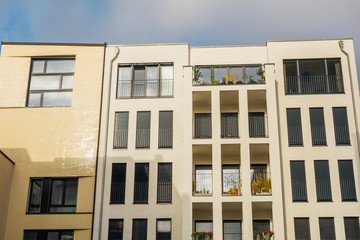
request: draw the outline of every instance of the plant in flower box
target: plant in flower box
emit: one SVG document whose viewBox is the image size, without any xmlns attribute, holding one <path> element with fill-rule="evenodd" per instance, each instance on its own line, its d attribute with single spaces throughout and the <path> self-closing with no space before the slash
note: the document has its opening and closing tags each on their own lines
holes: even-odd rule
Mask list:
<svg viewBox="0 0 360 240">
<path fill-rule="evenodd" d="M 193 240 L 202 240 L 204 235 L 203 232 L 193 232 L 195 233 L 191 233 L 193 234 L 191 235 Z"/>
<path fill-rule="evenodd" d="M 274 234 L 274 232 L 270 231 L 264 231 L 262 234 L 264 240 L 270 240 Z"/>
</svg>

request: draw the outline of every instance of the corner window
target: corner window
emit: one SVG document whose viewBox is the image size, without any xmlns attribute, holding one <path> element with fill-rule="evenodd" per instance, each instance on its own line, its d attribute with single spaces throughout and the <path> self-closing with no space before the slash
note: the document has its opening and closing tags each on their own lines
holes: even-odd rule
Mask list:
<svg viewBox="0 0 360 240">
<path fill-rule="evenodd" d="M 73 240 L 74 235 L 74 231 L 72 230 L 25 230 L 24 233 L 24 240 Z"/>
<path fill-rule="evenodd" d="M 28 107 L 37 107 L 60 106 L 71 106 L 72 98 L 72 93 L 74 77 L 75 59 L 65 58 L 63 59 L 33 59 L 32 63 L 28 95 L 27 104 Z"/>
</svg>

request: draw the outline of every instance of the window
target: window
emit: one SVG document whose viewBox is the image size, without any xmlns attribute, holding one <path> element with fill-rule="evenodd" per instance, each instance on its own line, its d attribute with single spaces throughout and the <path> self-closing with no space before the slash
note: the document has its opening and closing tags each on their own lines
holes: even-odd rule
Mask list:
<svg viewBox="0 0 360 240">
<path fill-rule="evenodd" d="M 139 98 L 162 97 L 173 97 L 173 81 L 174 77 L 173 70 L 173 64 L 167 64 L 138 64 L 119 66 L 118 71 L 118 79 L 117 94 L 117 98 Z"/>
<path fill-rule="evenodd" d="M 342 197 L 342 201 L 357 201 L 356 194 L 355 182 L 354 178 L 353 165 L 352 160 L 339 160 L 338 163 L 340 180 L 341 192 Z"/>
<path fill-rule="evenodd" d="M 221 113 L 221 138 L 237 138 L 238 136 L 238 113 Z"/>
<path fill-rule="evenodd" d="M 150 146 L 150 112 L 137 112 L 137 120 L 136 139 L 136 148 L 149 148 Z"/>
<path fill-rule="evenodd" d="M 348 124 L 346 107 L 333 107 L 333 115 L 334 125 L 335 135 L 336 145 L 349 145 L 350 143 L 349 131 Z"/>
<path fill-rule="evenodd" d="M 270 231 L 270 220 L 253 220 L 253 231 L 255 232 L 259 232 Z M 255 240 L 257 239 L 255 235 L 253 238 Z"/>
<path fill-rule="evenodd" d="M 30 184 L 30 195 L 28 209 L 28 213 L 69 213 L 76 212 L 77 193 L 78 179 L 74 179 L 70 178 L 66 179 L 55 179 L 46 178 L 42 179 L 31 179 Z"/>
<path fill-rule="evenodd" d="M 238 165 L 223 165 L 222 167 L 223 187 L 223 195 L 241 195 L 241 187 L 240 170 L 240 166 Z"/>
<path fill-rule="evenodd" d="M 300 108 L 289 108 L 285 110 L 287 111 L 287 116 L 288 136 L 288 142 L 289 146 L 302 146 L 303 144 L 302 127 L 301 123 L 301 119 Z"/>
<path fill-rule="evenodd" d="M 310 240 L 310 233 L 309 218 L 294 218 L 295 236 L 295 240 Z"/>
<path fill-rule="evenodd" d="M 317 195 L 317 201 L 332 201 L 331 185 L 329 171 L 328 161 L 326 160 L 316 160 L 315 162 L 314 160 L 315 170 L 316 187 Z"/>
<path fill-rule="evenodd" d="M 323 240 L 331 240 L 336 239 L 335 234 L 334 218 L 330 217 L 322 218 L 320 216 L 319 220 L 320 234 L 320 239 Z"/>
<path fill-rule="evenodd" d="M 212 113 L 195 113 L 195 120 L 194 124 L 195 130 L 195 138 L 211 138 L 212 136 L 211 114 Z"/>
<path fill-rule="evenodd" d="M 72 230 L 25 230 L 24 233 L 24 240 L 73 240 L 74 238 L 74 231 Z"/>
<path fill-rule="evenodd" d="M 114 163 L 113 162 L 112 167 L 111 189 L 110 203 L 115 203 L 124 204 L 125 202 L 125 195 L 126 175 L 126 163 Z"/>
<path fill-rule="evenodd" d="M 306 181 L 305 170 L 304 161 L 290 161 L 291 173 L 292 194 L 293 200 L 294 202 L 299 201 L 307 201 L 307 194 Z"/>
<path fill-rule="evenodd" d="M 160 203 L 167 203 L 172 202 L 172 163 L 159 163 L 158 166 L 158 179 L 157 198 L 157 202 Z"/>
<path fill-rule="evenodd" d="M 157 219 L 157 227 L 156 240 L 171 240 L 171 219 Z"/>
<path fill-rule="evenodd" d="M 123 240 L 123 223 L 124 225 L 123 219 L 109 219 L 109 225 L 108 240 Z"/>
<path fill-rule="evenodd" d="M 147 219 L 133 219 L 132 239 L 133 240 L 147 240 Z"/>
<path fill-rule="evenodd" d="M 249 112 L 249 136 L 252 137 L 264 137 L 266 136 L 265 131 L 265 123 L 264 112 Z"/>
<path fill-rule="evenodd" d="M 63 106 L 71 106 L 74 74 L 75 63 L 75 59 L 69 59 L 66 58 L 62 59 L 33 59 L 30 78 L 29 90 L 27 102 L 27 107 Z"/>
<path fill-rule="evenodd" d="M 212 169 L 211 165 L 199 165 L 195 166 L 195 177 L 193 187 L 194 194 L 199 195 L 207 195 L 212 194 Z"/>
<path fill-rule="evenodd" d="M 203 220 L 199 221 L 195 221 L 195 232 L 213 232 L 213 224 L 211 220 Z"/>
<path fill-rule="evenodd" d="M 149 164 L 147 163 L 135 163 L 135 173 L 134 194 L 134 203 L 148 203 L 148 197 L 149 177 Z"/>
<path fill-rule="evenodd" d="M 115 125 L 114 144 L 114 148 L 121 148 L 125 149 L 127 148 L 128 140 L 128 128 L 129 116 L 129 112 L 119 112 L 115 113 Z"/>
<path fill-rule="evenodd" d="M 312 142 L 313 146 L 322 146 L 327 145 L 325 127 L 324 119 L 323 108 L 310 108 L 310 116 L 311 128 Z"/>
<path fill-rule="evenodd" d="M 345 232 L 346 236 L 346 240 L 349 240 L 360 239 L 359 219 L 359 217 L 344 217 Z"/>
<path fill-rule="evenodd" d="M 316 94 L 339 93 L 344 93 L 341 66 L 341 62 L 339 58 L 335 58 L 333 59 L 315 59 L 293 60 L 284 60 L 285 89 L 285 94 Z"/>
<path fill-rule="evenodd" d="M 250 165 L 251 191 L 252 195 L 267 194 L 271 194 L 271 184 L 270 171 L 268 171 L 267 164 L 252 164 Z"/>
<path fill-rule="evenodd" d="M 172 148 L 173 144 L 173 112 L 171 111 L 160 111 L 159 114 L 159 126 L 158 143 L 158 147 L 161 148 Z"/>
<path fill-rule="evenodd" d="M 241 225 L 241 221 L 239 220 L 225 220 L 223 223 L 223 230 L 224 228 L 223 236 L 223 240 L 241 240 L 242 238 Z"/>
</svg>

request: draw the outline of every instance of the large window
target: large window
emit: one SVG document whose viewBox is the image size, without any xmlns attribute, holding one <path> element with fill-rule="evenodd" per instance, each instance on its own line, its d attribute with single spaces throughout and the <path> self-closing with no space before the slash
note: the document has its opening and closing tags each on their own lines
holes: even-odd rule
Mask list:
<svg viewBox="0 0 360 240">
<path fill-rule="evenodd" d="M 241 195 L 241 186 L 240 169 L 240 165 L 223 165 L 222 167 L 223 187 L 223 195 Z"/>
<path fill-rule="evenodd" d="M 195 168 L 195 173 L 193 185 L 193 193 L 199 195 L 207 195 L 212 194 L 212 169 L 211 165 L 196 165 Z"/>
<path fill-rule="evenodd" d="M 29 90 L 27 102 L 27 107 L 65 106 L 71 106 L 75 64 L 75 59 L 65 59 L 33 59 L 30 78 Z"/>
<path fill-rule="evenodd" d="M 309 218 L 294 218 L 295 237 L 295 240 L 310 240 L 310 233 Z"/>
<path fill-rule="evenodd" d="M 266 137 L 265 126 L 265 121 L 264 112 L 249 112 L 249 136 L 252 137 Z"/>
<path fill-rule="evenodd" d="M 301 116 L 300 109 L 298 108 L 288 108 L 287 110 L 286 108 L 287 116 L 288 138 L 288 142 L 289 146 L 302 146 L 303 144 L 302 128 L 301 121 Z"/>
<path fill-rule="evenodd" d="M 132 240 L 147 240 L 147 219 L 133 219 L 132 237 Z"/>
<path fill-rule="evenodd" d="M 212 113 L 195 113 L 194 126 L 195 138 L 211 138 L 212 136 L 211 114 Z"/>
<path fill-rule="evenodd" d="M 113 162 L 112 167 L 111 189 L 110 203 L 117 203 L 121 204 L 125 203 L 125 195 L 126 175 L 126 163 L 114 163 Z"/>
<path fill-rule="evenodd" d="M 109 225 L 108 240 L 123 240 L 123 223 L 124 225 L 123 219 L 109 219 Z"/>
<path fill-rule="evenodd" d="M 72 230 L 25 230 L 24 233 L 24 240 L 73 240 L 74 238 L 74 231 Z"/>
<path fill-rule="evenodd" d="M 171 148 L 173 145 L 173 111 L 160 111 L 159 114 L 159 126 L 158 143 L 158 147 L 161 148 Z"/>
<path fill-rule="evenodd" d="M 253 231 L 255 232 L 259 232 L 270 231 L 270 220 L 253 220 Z M 254 233 L 253 239 L 256 240 L 257 240 L 257 235 L 256 237 Z"/>
<path fill-rule="evenodd" d="M 172 201 L 172 163 L 159 163 L 158 166 L 158 179 L 157 198 L 157 202 L 160 203 L 168 203 Z"/>
<path fill-rule="evenodd" d="M 338 93 L 343 93 L 344 91 L 342 76 L 341 66 L 341 62 L 339 58 L 333 59 L 315 59 L 293 60 L 284 60 L 285 89 L 285 94 L 315 94 Z"/>
<path fill-rule="evenodd" d="M 345 232 L 346 236 L 346 240 L 351 240 L 360 239 L 359 219 L 359 217 L 344 217 Z"/>
<path fill-rule="evenodd" d="M 323 108 L 310 108 L 310 119 L 311 125 L 312 145 L 315 146 L 322 146 L 327 145 L 326 136 L 325 126 Z"/>
<path fill-rule="evenodd" d="M 316 187 L 317 197 L 317 201 L 332 201 L 331 185 L 330 178 L 328 161 L 326 160 L 317 160 L 315 161 L 314 162 L 315 171 Z"/>
<path fill-rule="evenodd" d="M 30 194 L 28 208 L 28 213 L 67 213 L 76 212 L 77 192 L 78 183 L 78 179 L 71 178 L 65 179 L 56 179 L 45 178 L 41 179 L 31 179 L 30 184 Z"/>
<path fill-rule="evenodd" d="M 334 125 L 335 135 L 336 145 L 348 145 L 350 144 L 350 140 L 348 124 L 346 107 L 333 107 L 333 115 Z"/>
<path fill-rule="evenodd" d="M 320 235 L 320 239 L 323 240 L 332 240 L 336 239 L 335 233 L 334 218 L 330 217 L 320 217 L 319 219 Z"/>
<path fill-rule="evenodd" d="M 306 183 L 305 168 L 304 161 L 290 161 L 291 173 L 291 177 L 292 193 L 293 201 L 307 201 L 307 194 Z"/>
<path fill-rule="evenodd" d="M 213 232 L 213 224 L 211 220 L 196 220 L 195 223 L 195 232 Z"/>
<path fill-rule="evenodd" d="M 134 203 L 148 203 L 148 198 L 149 178 L 149 164 L 147 163 L 136 163 L 135 166 L 135 172 L 134 193 Z"/>
<path fill-rule="evenodd" d="M 355 182 L 354 178 L 353 165 L 352 160 L 339 160 L 338 163 L 340 180 L 341 192 L 342 197 L 342 201 L 357 201 L 356 194 Z"/>
<path fill-rule="evenodd" d="M 147 112 L 137 112 L 137 117 L 136 136 L 136 148 L 149 148 L 150 146 L 150 120 L 151 116 L 150 112 L 146 111 Z"/>
<path fill-rule="evenodd" d="M 237 138 L 238 136 L 238 113 L 221 113 L 221 138 Z"/>
<path fill-rule="evenodd" d="M 115 113 L 115 123 L 114 142 L 114 148 L 127 148 L 128 140 L 128 132 L 129 116 L 129 112 L 119 112 Z"/>
<path fill-rule="evenodd" d="M 240 240 L 242 239 L 241 222 L 240 220 L 225 220 L 223 223 L 223 230 L 224 228 L 223 236 L 223 240 Z"/>
<path fill-rule="evenodd" d="M 157 219 L 156 237 L 156 240 L 171 240 L 171 219 Z"/>
<path fill-rule="evenodd" d="M 169 97 L 173 96 L 173 81 L 174 77 L 173 70 L 173 64 L 135 64 L 131 65 L 123 65 L 119 66 L 118 73 L 118 77 L 117 98 L 140 98 L 163 97 Z"/>
</svg>

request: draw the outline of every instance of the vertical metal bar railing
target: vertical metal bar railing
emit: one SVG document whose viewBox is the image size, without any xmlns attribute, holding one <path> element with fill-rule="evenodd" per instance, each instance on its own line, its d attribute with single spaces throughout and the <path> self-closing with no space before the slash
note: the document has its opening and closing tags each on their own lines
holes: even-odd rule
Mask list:
<svg viewBox="0 0 360 240">
<path fill-rule="evenodd" d="M 173 129 L 171 128 L 167 129 L 159 129 L 158 143 L 158 147 L 161 148 L 171 148 L 173 145 Z"/>
<path fill-rule="evenodd" d="M 126 129 L 117 129 L 115 130 L 114 143 L 114 148 L 127 148 L 128 138 L 128 130 Z"/>
<path fill-rule="evenodd" d="M 135 182 L 134 185 L 134 203 L 147 203 L 148 201 L 148 192 L 149 182 Z"/>
<path fill-rule="evenodd" d="M 111 183 L 111 191 L 110 202 L 113 203 L 124 203 L 125 199 L 125 182 L 115 182 Z"/>
<path fill-rule="evenodd" d="M 137 129 L 136 132 L 136 148 L 149 148 L 150 146 L 150 129 Z"/>
<path fill-rule="evenodd" d="M 172 182 L 158 182 L 157 187 L 158 185 L 157 194 L 157 202 L 171 202 L 172 200 Z"/>
<path fill-rule="evenodd" d="M 238 117 L 234 116 L 228 116 L 224 117 L 221 117 L 221 138 L 236 138 L 239 136 L 238 131 Z"/>
</svg>

